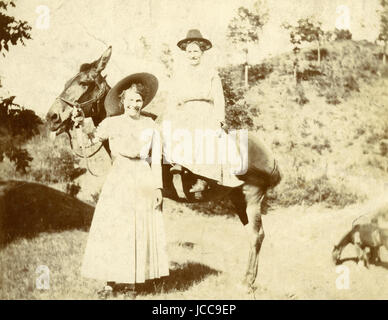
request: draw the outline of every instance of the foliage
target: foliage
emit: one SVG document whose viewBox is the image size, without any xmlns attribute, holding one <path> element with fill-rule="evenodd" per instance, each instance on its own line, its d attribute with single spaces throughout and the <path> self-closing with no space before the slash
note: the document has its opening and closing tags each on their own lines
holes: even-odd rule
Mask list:
<svg viewBox="0 0 388 320">
<path fill-rule="evenodd" d="M 348 41 L 342 44 L 340 43 L 334 47 L 328 46 L 328 57 L 324 61 L 321 67 L 321 73 L 315 77 L 314 83 L 320 95 L 325 96 L 329 104 L 337 104 L 349 97 L 352 92 L 359 91 L 361 81 L 369 82 L 377 76 L 379 70 L 379 66 L 375 56 L 376 48 L 370 48 L 354 41 Z"/>
<path fill-rule="evenodd" d="M 336 41 L 345 40 L 350 40 L 352 39 L 352 35 L 350 31 L 347 29 L 337 29 L 337 27 L 334 31 L 335 39 Z"/>
<path fill-rule="evenodd" d="M 386 42 L 387 40 L 388 42 L 388 1 L 386 0 L 380 0 L 381 9 L 380 12 L 380 31 L 378 37 L 378 39 Z"/>
<path fill-rule="evenodd" d="M 298 20 L 295 32 L 300 35 L 301 41 L 310 42 L 316 41 L 320 41 L 321 37 L 325 34 L 321 28 L 322 22 L 318 21 L 311 17 L 307 17 L 309 18 L 303 18 Z"/>
<path fill-rule="evenodd" d="M 172 56 L 172 52 L 169 45 L 167 43 L 163 43 L 162 46 L 161 52 L 159 58 L 166 70 L 166 73 L 168 77 L 172 77 L 171 76 L 173 72 L 173 66 L 174 60 Z"/>
<path fill-rule="evenodd" d="M 228 31 L 227 36 L 233 43 L 238 45 L 243 48 L 243 50 L 245 53 L 245 57 L 246 61 L 244 66 L 247 77 L 246 78 L 245 86 L 248 87 L 248 57 L 248 47 L 249 43 L 258 43 L 259 39 L 258 32 L 264 25 L 267 21 L 268 17 L 268 10 L 265 9 L 264 3 L 261 1 L 257 1 L 254 6 L 253 10 L 243 7 L 239 7 L 237 11 L 237 15 L 231 20 L 228 26 Z"/>
<path fill-rule="evenodd" d="M 25 173 L 28 166 L 32 159 L 28 151 L 20 146 L 20 145 L 39 133 L 39 125 L 43 123 L 40 118 L 31 110 L 25 109 L 19 105 L 13 102 L 15 98 L 14 96 L 3 99 L 0 98 L 0 130 L 2 134 L 0 140 L 1 141 L 0 148 L 0 160 L 2 161 L 5 155 L 11 162 L 14 162 L 16 166 L 16 170 L 19 172 Z"/>
<path fill-rule="evenodd" d="M 380 31 L 378 36 L 378 40 L 383 42 L 383 51 L 384 49 L 383 55 L 383 59 L 384 65 L 386 62 L 386 54 L 388 39 L 388 1 L 386 0 L 380 0 L 381 7 L 380 14 Z"/>
<path fill-rule="evenodd" d="M 293 65 L 294 75 L 295 81 L 298 83 L 300 79 L 298 75 L 300 66 L 300 59 L 299 55 L 300 49 L 302 42 L 317 42 L 317 59 L 319 66 L 321 62 L 321 51 L 320 44 L 322 39 L 324 35 L 324 32 L 321 28 L 321 22 L 312 17 L 308 17 L 306 18 L 302 18 L 298 20 L 296 25 L 292 25 L 286 22 L 282 24 L 282 27 L 287 30 L 289 30 L 290 43 L 294 46 L 293 50 L 294 54 L 294 61 Z M 299 100 L 304 102 L 304 99 Z"/>
<path fill-rule="evenodd" d="M 80 191 L 81 190 L 81 186 L 77 183 L 70 183 L 66 184 L 66 193 L 73 197 L 77 197 L 76 196 Z"/>
<path fill-rule="evenodd" d="M 6 0 L 4 1 L 0 1 L 0 53 L 4 50 L 9 51 L 9 45 L 17 45 L 18 42 L 24 45 L 24 39 L 31 39 L 30 32 L 31 28 L 26 21 L 17 20 L 13 17 L 6 14 L 7 9 L 10 7 L 15 7 L 15 2 Z M 3 51 L 3 57 L 5 55 Z"/>
<path fill-rule="evenodd" d="M 19 105 L 14 103 L 15 95 L 7 98 L 0 98 L 0 127 L 4 128 L 12 137 L 19 136 L 21 139 L 21 143 L 31 138 L 35 135 L 39 133 L 39 127 L 42 123 L 42 120 L 36 115 L 34 111 L 26 109 Z"/>
<path fill-rule="evenodd" d="M 250 66 L 250 70 L 249 79 L 250 83 L 255 83 L 266 78 L 267 76 L 273 72 L 274 68 L 273 64 L 269 62 L 263 62 L 263 63 Z"/>
<path fill-rule="evenodd" d="M 233 43 L 240 44 L 254 43 L 259 41 L 258 30 L 262 28 L 266 22 L 267 17 L 268 13 L 260 13 L 256 11 L 251 11 L 247 8 L 243 7 L 239 7 L 237 11 L 237 15 L 231 20 L 228 26 L 228 32 L 227 36 L 230 38 Z"/>
<path fill-rule="evenodd" d="M 220 76 L 223 84 L 223 88 L 226 104 L 226 123 L 230 128 L 235 129 L 247 128 L 249 129 L 253 128 L 253 122 L 248 112 L 249 106 L 245 100 L 244 95 L 246 91 L 241 85 L 240 80 L 240 73 L 236 68 L 229 67 L 220 70 Z"/>
<path fill-rule="evenodd" d="M 85 169 L 80 168 L 79 165 L 80 160 L 74 156 L 68 146 L 64 146 L 66 142 L 60 142 L 58 136 L 57 141 L 51 142 L 48 138 L 38 137 L 26 146 L 33 157 L 31 168 L 28 173 L 34 181 L 46 183 L 69 183 L 85 172 Z"/>
</svg>

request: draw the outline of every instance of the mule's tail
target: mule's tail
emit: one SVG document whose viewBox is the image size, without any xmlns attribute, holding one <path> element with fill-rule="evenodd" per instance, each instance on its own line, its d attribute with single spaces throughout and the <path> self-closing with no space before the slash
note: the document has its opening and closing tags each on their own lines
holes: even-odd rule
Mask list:
<svg viewBox="0 0 388 320">
<path fill-rule="evenodd" d="M 272 188 L 278 185 L 280 182 L 282 178 L 278 165 L 276 160 L 274 160 L 274 167 L 272 171 L 269 176 L 269 188 Z"/>
<path fill-rule="evenodd" d="M 242 177 L 243 180 L 254 185 L 258 185 L 262 187 L 266 190 L 272 188 L 273 188 L 279 184 L 281 180 L 281 174 L 278 166 L 276 160 L 274 160 L 273 169 L 270 171 L 265 170 L 254 167 L 249 169 L 246 175 Z"/>
</svg>

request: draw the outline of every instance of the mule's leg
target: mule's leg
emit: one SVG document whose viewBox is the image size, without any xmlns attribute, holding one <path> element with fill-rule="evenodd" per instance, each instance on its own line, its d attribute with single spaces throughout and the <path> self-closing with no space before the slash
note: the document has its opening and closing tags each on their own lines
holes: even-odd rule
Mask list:
<svg viewBox="0 0 388 320">
<path fill-rule="evenodd" d="M 375 264 L 377 264 L 381 262 L 380 255 L 380 247 L 378 246 L 374 247 L 370 247 L 371 253 L 370 261 Z"/>
<path fill-rule="evenodd" d="M 250 247 L 249 255 L 248 264 L 245 276 L 245 283 L 250 286 L 253 286 L 257 276 L 259 256 L 259 253 L 265 236 L 261 218 L 262 210 L 262 206 L 265 196 L 265 191 L 259 187 L 255 186 L 247 185 L 243 185 L 243 193 L 244 193 L 247 206 L 246 207 L 246 211 L 248 222 L 245 227 L 247 231 L 249 239 Z"/>
</svg>

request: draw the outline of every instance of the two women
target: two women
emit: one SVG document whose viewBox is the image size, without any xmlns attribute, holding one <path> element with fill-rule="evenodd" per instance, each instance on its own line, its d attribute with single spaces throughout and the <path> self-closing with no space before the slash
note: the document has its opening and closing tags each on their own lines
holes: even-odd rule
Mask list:
<svg viewBox="0 0 388 320">
<path fill-rule="evenodd" d="M 121 110 L 118 115 L 109 117 L 102 121 L 96 130 L 95 139 L 103 140 L 108 138 L 114 160 L 112 168 L 104 184 L 94 215 L 86 247 L 81 274 L 86 277 L 108 281 L 102 293 L 114 291 L 125 285 L 130 289 L 134 289 L 135 284 L 169 275 L 168 261 L 165 249 L 165 237 L 161 209 L 162 195 L 161 146 L 158 133 L 152 120 L 141 116 L 140 112 L 153 98 L 156 93 L 158 85 L 156 78 L 149 74 L 143 73 L 129 76 L 118 83 L 109 93 L 104 103 L 114 110 Z M 220 137 L 225 115 L 225 104 L 221 80 L 215 69 L 206 68 L 201 63 L 203 53 L 212 47 L 211 42 L 203 37 L 198 30 L 190 30 L 186 38 L 178 42 L 178 47 L 185 51 L 187 64 L 175 74 L 170 99 L 169 108 L 163 116 L 164 121 L 168 121 L 174 131 L 181 129 L 187 131 L 193 138 L 199 132 L 209 130 L 215 133 L 216 138 Z M 222 174 L 220 163 L 207 164 L 196 161 L 186 163 L 174 158 L 173 154 L 168 154 L 171 162 L 183 165 L 196 174 L 233 187 L 243 183 L 236 178 Z M 206 180 L 198 180 L 197 184 L 192 187 L 191 192 L 200 192 L 206 188 Z M 152 156 L 152 164 L 148 163 L 150 152 Z M 197 150 L 192 150 L 195 157 Z"/>
<path fill-rule="evenodd" d="M 143 283 L 147 280 L 158 278 L 169 275 L 169 266 L 165 248 L 165 236 L 161 209 L 162 203 L 162 185 L 161 156 L 159 136 L 152 119 L 141 116 L 140 112 L 153 98 L 157 90 L 158 84 L 156 77 L 146 73 L 132 75 L 119 82 L 109 93 L 106 99 L 106 103 L 112 104 L 123 110 L 123 114 L 104 119 L 97 128 L 95 134 L 95 139 L 102 140 L 108 139 L 114 160 L 112 168 L 107 177 L 101 192 L 95 211 L 88 238 L 81 270 L 81 274 L 85 277 L 107 281 L 107 286 L 99 293 L 104 294 L 122 289 L 131 292 L 137 283 Z"/>
</svg>

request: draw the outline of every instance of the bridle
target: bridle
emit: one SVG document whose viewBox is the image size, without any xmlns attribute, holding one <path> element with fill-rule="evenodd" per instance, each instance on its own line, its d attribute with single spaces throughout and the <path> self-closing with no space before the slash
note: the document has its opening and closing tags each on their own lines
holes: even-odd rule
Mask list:
<svg viewBox="0 0 388 320">
<path fill-rule="evenodd" d="M 100 83 L 94 79 L 94 83 L 98 88 L 99 90 L 96 96 L 86 101 L 80 103 L 78 100 L 82 98 L 82 94 L 80 98 L 73 102 L 60 97 L 57 98 L 73 108 L 73 110 L 85 118 L 86 117 L 93 117 L 98 116 L 99 111 L 99 104 L 105 97 L 109 88 L 104 77 L 104 81 Z M 99 176 L 93 172 L 89 167 L 88 159 L 92 157 L 100 151 L 104 144 L 101 141 L 99 147 L 95 151 L 90 154 L 86 155 L 85 147 L 82 140 L 82 126 L 75 127 L 73 123 L 72 127 L 76 132 L 77 139 L 80 146 L 81 146 L 82 154 L 79 154 L 74 148 L 72 137 L 69 130 L 64 131 L 68 134 L 71 149 L 73 154 L 81 158 L 85 159 L 87 168 L 90 173 L 94 176 Z M 69 83 L 65 87 L 64 92 L 68 89 L 76 78 L 81 74 L 79 73 L 67 82 Z"/>
<path fill-rule="evenodd" d="M 83 111 L 85 116 L 88 117 L 92 117 L 98 115 L 99 109 L 98 111 L 98 106 L 101 100 L 105 97 L 108 90 L 108 86 L 106 82 L 104 76 L 102 83 L 98 82 L 99 81 L 94 80 L 94 84 L 100 89 L 95 97 L 81 103 L 77 101 L 82 98 L 82 94 L 80 98 L 73 102 L 65 101 L 65 99 L 58 97 L 57 99 L 64 101 L 66 103 L 71 106 L 77 104 L 78 108 L 79 108 Z M 63 91 L 65 91 L 70 87 L 74 80 L 75 79 L 82 73 L 80 72 L 80 73 L 76 74 L 73 78 L 69 80 Z M 91 111 L 89 112 L 85 112 L 85 110 Z"/>
</svg>

